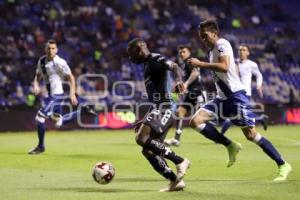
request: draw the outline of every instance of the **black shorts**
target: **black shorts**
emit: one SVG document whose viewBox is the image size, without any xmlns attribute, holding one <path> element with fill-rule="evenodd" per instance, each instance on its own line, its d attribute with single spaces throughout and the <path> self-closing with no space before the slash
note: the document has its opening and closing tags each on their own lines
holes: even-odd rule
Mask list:
<svg viewBox="0 0 300 200">
<path fill-rule="evenodd" d="M 179 106 L 182 106 L 189 111 L 190 110 L 195 107 L 201 105 L 199 104 L 204 104 L 205 101 L 206 103 L 206 99 L 202 91 L 189 91 L 184 97 L 182 104 L 179 104 Z"/>
<path fill-rule="evenodd" d="M 154 109 L 147 113 L 143 121 L 143 123 L 151 128 L 151 134 L 153 138 L 160 138 L 164 137 L 167 132 L 172 125 L 173 124 L 174 116 L 173 117 L 174 113 L 171 109 L 166 109 L 162 111 L 157 109 Z"/>
</svg>

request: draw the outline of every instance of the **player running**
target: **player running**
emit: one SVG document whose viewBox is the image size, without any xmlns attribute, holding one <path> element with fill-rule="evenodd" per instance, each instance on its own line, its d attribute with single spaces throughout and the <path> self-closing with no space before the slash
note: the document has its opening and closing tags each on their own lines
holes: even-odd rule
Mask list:
<svg viewBox="0 0 300 200">
<path fill-rule="evenodd" d="M 70 86 L 70 90 L 69 97 L 72 105 L 75 106 L 79 103 L 75 94 L 76 88 L 75 83 L 75 79 L 71 72 L 70 68 L 65 60 L 57 55 L 58 50 L 57 46 L 56 41 L 50 40 L 46 43 L 45 52 L 47 54 L 41 57 L 38 62 L 36 73 L 33 84 L 33 91 L 35 95 L 39 95 L 41 90 L 39 84 L 39 83 L 43 78 L 45 82 L 48 94 L 48 97 L 44 99 L 45 104 L 37 113 L 35 118 L 37 126 L 37 130 L 39 142 L 35 148 L 28 152 L 30 154 L 39 154 L 45 151 L 44 139 L 45 133 L 45 120 L 49 118 L 53 119 L 56 123 L 56 127 L 60 127 L 65 124 L 76 118 L 80 112 L 79 109 L 73 112 L 67 114 L 63 116 L 61 114 L 62 109 L 61 107 L 64 100 L 63 81 L 65 79 L 69 80 Z M 95 111 L 91 107 L 87 106 L 82 106 L 83 113 L 89 114 L 96 115 Z"/>
<path fill-rule="evenodd" d="M 168 139 L 164 141 L 165 144 L 171 146 L 171 145 L 178 146 L 180 145 L 180 138 L 183 131 L 183 118 L 187 115 L 189 111 L 193 113 L 198 109 L 200 105 L 204 103 L 206 99 L 201 80 L 200 72 L 199 68 L 193 68 L 191 65 L 187 64 L 187 60 L 191 57 L 191 50 L 189 46 L 185 45 L 181 45 L 178 47 L 179 55 L 180 59 L 184 62 L 182 66 L 184 73 L 183 79 L 184 81 L 184 87 L 187 92 L 184 96 L 183 102 L 180 102 L 180 105 L 177 110 L 178 115 L 179 119 L 176 122 L 176 128 L 175 137 Z"/>
<path fill-rule="evenodd" d="M 148 48 L 146 43 L 143 39 L 137 38 L 128 43 L 128 52 L 130 60 L 134 63 L 144 65 L 144 79 L 149 101 L 154 105 L 146 115 L 136 131 L 136 143 L 142 147 L 142 153 L 156 171 L 171 182 L 168 187 L 159 191 L 163 192 L 167 192 L 181 190 L 186 186 L 183 180 L 182 181 L 184 175 L 190 164 L 190 161 L 177 155 L 163 144 L 163 138 L 165 134 L 171 126 L 173 121 L 174 103 L 171 97 L 170 75 L 173 71 L 177 85 L 178 90 L 182 92 L 184 88 L 182 83 L 178 65 L 159 54 L 151 53 Z M 176 165 L 177 171 L 177 175 L 168 166 L 165 158 L 170 160 Z"/>
<path fill-rule="evenodd" d="M 275 181 L 281 181 L 285 180 L 292 169 L 290 164 L 283 160 L 281 156 L 269 140 L 268 140 L 257 132 L 255 128 L 255 115 L 249 108 L 249 100 L 246 95 L 245 89 L 240 80 L 236 71 L 232 47 L 228 41 L 222 38 L 219 38 L 219 30 L 217 22 L 212 20 L 208 20 L 201 23 L 199 29 L 199 36 L 207 48 L 210 49 L 209 54 L 209 63 L 201 61 L 195 58 L 189 58 L 188 63 L 196 67 L 205 68 L 212 70 L 214 80 L 217 90 L 217 97 L 200 108 L 191 119 L 190 124 L 192 128 L 202 134 L 209 139 L 224 145 L 227 149 L 229 154 L 229 161 L 227 166 L 230 167 L 235 163 L 237 154 L 241 150 L 241 146 L 239 143 L 232 141 L 218 132 L 216 128 L 207 121 L 216 118 L 224 119 L 229 118 L 232 123 L 240 127 L 247 139 L 259 145 L 262 149 L 271 159 L 275 161 L 278 166 L 278 174 L 274 180 Z"/>
<path fill-rule="evenodd" d="M 260 72 L 257 64 L 253 61 L 249 59 L 248 58 L 250 54 L 250 50 L 248 46 L 244 44 L 243 44 L 239 46 L 239 58 L 237 61 L 237 68 L 240 79 L 245 88 L 246 92 L 246 95 L 249 100 L 250 101 L 252 93 L 251 90 L 252 75 L 256 76 L 256 89 L 258 93 L 261 98 L 263 97 L 262 85 L 263 79 L 261 72 Z M 263 126 L 265 131 L 266 129 L 267 131 L 267 115 L 262 114 L 258 117 L 255 118 L 256 122 L 260 122 Z M 221 134 L 225 134 L 225 133 L 232 124 L 229 119 L 226 119 L 222 127 Z"/>
</svg>

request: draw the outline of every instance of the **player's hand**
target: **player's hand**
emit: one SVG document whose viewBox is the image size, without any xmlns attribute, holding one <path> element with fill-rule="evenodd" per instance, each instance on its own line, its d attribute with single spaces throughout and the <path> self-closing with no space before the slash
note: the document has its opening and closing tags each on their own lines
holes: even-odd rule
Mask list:
<svg viewBox="0 0 300 200">
<path fill-rule="evenodd" d="M 181 94 L 183 94 L 185 91 L 186 90 L 183 82 L 178 82 L 177 84 L 176 82 L 175 88 L 175 92 Z"/>
<path fill-rule="evenodd" d="M 185 81 L 184 86 L 184 90 L 185 92 L 188 88 L 188 85 Z"/>
<path fill-rule="evenodd" d="M 263 98 L 263 91 L 261 86 L 258 86 L 257 89 L 258 94 L 260 98 Z"/>
<path fill-rule="evenodd" d="M 34 85 L 33 87 L 33 91 L 34 95 L 38 95 L 39 94 L 41 90 L 39 86 L 38 85 Z"/>
<path fill-rule="evenodd" d="M 196 58 L 189 58 L 187 61 L 188 64 L 194 67 L 202 67 L 204 63 L 205 62 L 203 62 Z"/>
<path fill-rule="evenodd" d="M 70 99 L 73 106 L 75 106 L 79 103 L 78 102 L 77 98 L 75 94 L 74 94 L 70 96 Z"/>
</svg>

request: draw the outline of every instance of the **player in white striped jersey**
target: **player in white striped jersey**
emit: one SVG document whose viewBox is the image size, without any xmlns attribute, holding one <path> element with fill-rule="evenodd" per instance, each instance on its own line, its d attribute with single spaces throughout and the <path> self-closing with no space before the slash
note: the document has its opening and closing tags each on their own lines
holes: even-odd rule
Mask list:
<svg viewBox="0 0 300 200">
<path fill-rule="evenodd" d="M 39 94 L 41 90 L 39 85 L 39 81 L 43 79 L 45 81 L 48 94 L 48 97 L 44 99 L 44 104 L 42 108 L 38 112 L 35 118 L 37 126 L 37 130 L 39 142 L 35 148 L 28 152 L 30 154 L 36 154 L 43 153 L 45 150 L 44 142 L 45 130 L 45 120 L 50 118 L 56 121 L 56 126 L 59 127 L 67 123 L 76 118 L 80 111 L 80 109 L 62 116 L 61 113 L 61 105 L 64 100 L 63 81 L 66 78 L 70 83 L 70 88 L 69 97 L 72 105 L 75 106 L 79 103 L 75 94 L 76 87 L 75 86 L 75 79 L 66 61 L 57 55 L 58 50 L 56 42 L 53 40 L 49 40 L 46 44 L 45 51 L 46 55 L 41 57 L 38 62 L 36 73 L 34 80 L 33 91 L 35 95 Z M 92 109 L 86 106 L 82 106 L 85 113 L 94 114 Z"/>
<path fill-rule="evenodd" d="M 244 44 L 243 44 L 239 46 L 239 58 L 237 61 L 238 72 L 241 80 L 245 88 L 247 97 L 248 95 L 250 98 L 252 93 L 251 88 L 252 76 L 253 74 L 256 78 L 256 88 L 258 92 L 261 97 L 263 96 L 262 89 L 263 78 L 261 72 L 260 72 L 257 64 L 253 61 L 249 59 L 248 58 L 250 54 L 250 51 L 248 46 Z"/>
<path fill-rule="evenodd" d="M 250 50 L 248 46 L 245 44 L 243 44 L 239 46 L 239 58 L 237 61 L 237 70 L 240 77 L 240 79 L 245 88 L 246 92 L 246 95 L 250 101 L 252 93 L 251 88 L 252 78 L 253 74 L 256 78 L 256 89 L 258 93 L 261 98 L 263 97 L 262 86 L 263 78 L 261 72 L 260 72 L 257 64 L 253 61 L 249 59 L 248 58 L 250 54 Z M 263 114 L 261 115 L 256 117 L 255 120 L 263 125 L 265 131 L 266 129 L 267 131 L 267 118 L 269 117 Z M 231 125 L 230 119 L 226 119 L 222 127 L 221 134 L 225 134 L 225 133 Z"/>
<path fill-rule="evenodd" d="M 219 37 L 219 30 L 217 22 L 213 20 L 208 20 L 201 23 L 199 29 L 199 36 L 205 45 L 209 50 L 209 62 L 205 62 L 201 61 L 196 58 L 190 58 L 187 62 L 195 67 L 210 69 L 213 72 L 214 80 L 217 90 L 217 97 L 200 108 L 191 119 L 190 124 L 192 128 L 214 142 L 222 144 L 227 148 L 229 155 L 229 161 L 227 167 L 231 166 L 235 163 L 237 154 L 241 148 L 240 144 L 232 141 L 218 132 L 218 131 L 209 121 L 214 119 L 221 120 L 230 119 L 232 123 L 240 127 L 247 139 L 259 145 L 262 149 L 271 159 L 275 161 L 278 166 L 278 174 L 274 181 L 281 181 L 285 180 L 292 169 L 290 165 L 282 159 L 282 158 L 271 142 L 257 132 L 255 128 L 255 115 L 250 109 L 249 102 L 244 87 L 240 81 L 235 66 L 232 47 L 228 41 Z"/>
</svg>

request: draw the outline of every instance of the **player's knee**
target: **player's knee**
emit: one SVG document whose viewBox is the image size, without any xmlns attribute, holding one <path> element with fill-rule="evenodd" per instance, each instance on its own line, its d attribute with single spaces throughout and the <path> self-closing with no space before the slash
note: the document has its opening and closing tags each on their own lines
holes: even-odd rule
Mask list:
<svg viewBox="0 0 300 200">
<path fill-rule="evenodd" d="M 37 114 L 35 118 L 35 121 L 38 123 L 45 123 L 45 121 L 46 119 L 42 116 L 38 114 Z"/>
<path fill-rule="evenodd" d="M 138 145 L 142 146 L 142 141 L 140 139 L 138 133 L 135 137 L 135 140 Z"/>
<path fill-rule="evenodd" d="M 144 148 L 142 149 L 142 153 L 145 157 L 149 157 L 152 153 L 151 151 Z"/>
<path fill-rule="evenodd" d="M 244 129 L 243 131 L 246 138 L 248 140 L 252 142 L 255 142 L 257 138 L 257 136 L 258 134 L 254 131 L 252 129 L 248 128 L 249 129 Z"/>
<path fill-rule="evenodd" d="M 189 124 L 191 128 L 197 128 L 199 125 L 204 123 L 204 121 L 199 117 L 196 116 L 194 117 L 190 120 Z"/>
<path fill-rule="evenodd" d="M 144 134 L 140 134 L 142 133 L 138 134 L 137 134 L 135 138 L 136 143 L 141 146 L 143 146 L 146 142 L 149 137 L 148 137 Z"/>
<path fill-rule="evenodd" d="M 254 140 L 255 136 L 252 135 L 254 134 L 246 134 L 245 136 L 247 140 L 251 141 L 252 143 Z"/>
<path fill-rule="evenodd" d="M 135 139 L 137 144 L 141 146 L 143 146 L 150 137 L 151 128 L 147 126 L 143 125 L 140 129 L 136 135 Z"/>
<path fill-rule="evenodd" d="M 184 107 L 180 107 L 177 112 L 178 117 L 182 118 L 185 117 L 185 116 L 187 112 L 187 111 Z"/>
</svg>

